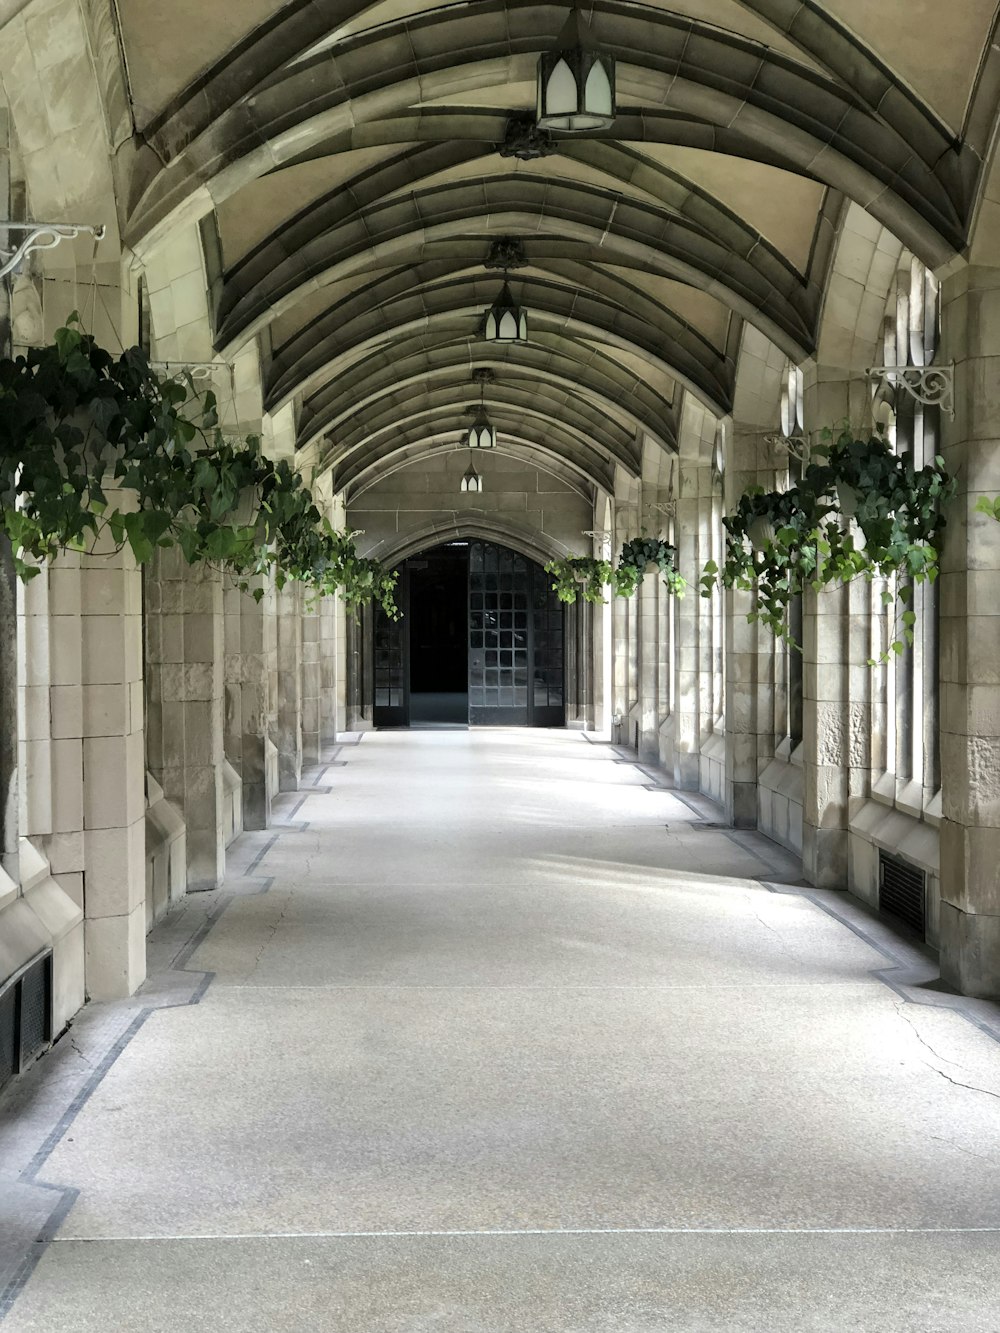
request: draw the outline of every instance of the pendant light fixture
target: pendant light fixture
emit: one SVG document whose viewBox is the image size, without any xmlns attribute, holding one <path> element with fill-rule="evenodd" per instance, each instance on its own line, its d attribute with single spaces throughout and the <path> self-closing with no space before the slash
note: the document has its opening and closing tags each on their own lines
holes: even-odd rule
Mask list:
<svg viewBox="0 0 1000 1333">
<path fill-rule="evenodd" d="M 483 489 L 483 478 L 477 472 L 471 463 L 461 480 L 461 492 L 466 493 L 482 493 Z"/>
<path fill-rule="evenodd" d="M 493 449 L 496 445 L 496 431 L 489 418 L 485 408 L 484 396 L 486 384 L 494 382 L 495 376 L 490 369 L 478 369 L 473 372 L 473 380 L 480 384 L 480 404 L 478 409 L 469 409 L 475 412 L 475 417 L 465 436 L 466 447 L 476 449 Z"/>
<path fill-rule="evenodd" d="M 611 128 L 615 118 L 615 59 L 595 44 L 589 25 L 574 6 L 553 49 L 539 56 L 537 79 L 537 125 L 540 130 L 577 133 Z"/>
<path fill-rule="evenodd" d="M 503 287 L 484 317 L 483 334 L 486 340 L 506 343 L 522 343 L 527 341 L 527 311 L 513 299 L 509 284 L 509 269 L 524 267 L 528 263 L 521 240 L 513 237 L 499 237 L 491 245 L 484 264 L 487 269 L 502 269 L 504 276 Z"/>
<path fill-rule="evenodd" d="M 514 301 L 506 275 L 503 286 L 497 298 L 485 314 L 485 338 L 490 341 L 509 343 L 522 343 L 527 341 L 527 318 L 525 309 Z"/>
</svg>

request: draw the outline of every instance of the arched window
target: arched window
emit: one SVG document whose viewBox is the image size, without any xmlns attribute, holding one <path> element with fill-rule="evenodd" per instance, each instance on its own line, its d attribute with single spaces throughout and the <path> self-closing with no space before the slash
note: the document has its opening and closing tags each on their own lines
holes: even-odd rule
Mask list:
<svg viewBox="0 0 1000 1333">
<path fill-rule="evenodd" d="M 891 658 L 873 683 L 874 722 L 872 764 L 878 793 L 919 814 L 936 794 L 940 785 L 938 729 L 939 661 L 937 585 L 921 584 L 913 588 L 913 607 L 917 614 L 914 641 L 900 656 Z M 939 346 L 940 304 L 938 282 L 919 259 L 904 256 L 889 295 L 883 323 L 883 354 L 885 367 L 922 367 L 932 365 Z M 932 461 L 939 450 L 941 409 L 918 402 L 891 372 L 873 388 L 873 416 L 898 454 L 911 454 L 916 468 Z M 880 586 L 875 583 L 872 598 L 872 648 L 875 658 L 900 636 L 894 620 L 897 606 L 883 607 Z"/>
<path fill-rule="evenodd" d="M 781 433 L 787 446 L 788 468 L 785 484 L 790 488 L 801 480 L 803 463 L 802 445 L 804 440 L 804 390 L 802 369 L 798 365 L 788 362 L 783 375 L 781 405 Z M 783 698 L 778 701 L 777 730 L 784 727 L 784 736 L 775 739 L 787 739 L 792 751 L 800 744 L 803 733 L 803 654 L 798 648 L 784 646 L 784 683 Z M 800 594 L 792 599 L 788 608 L 789 631 L 795 643 L 801 646 L 803 638 L 803 600 Z"/>
</svg>

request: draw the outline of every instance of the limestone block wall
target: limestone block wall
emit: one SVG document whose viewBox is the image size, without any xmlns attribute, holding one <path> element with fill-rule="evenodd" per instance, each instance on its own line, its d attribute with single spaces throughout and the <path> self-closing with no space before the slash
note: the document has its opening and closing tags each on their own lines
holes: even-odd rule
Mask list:
<svg viewBox="0 0 1000 1333">
<path fill-rule="evenodd" d="M 168 798 L 178 809 L 185 820 L 188 888 L 217 888 L 225 876 L 227 805 L 224 739 L 224 623 L 222 575 L 207 566 L 189 567 L 177 549 L 159 552 L 147 572 L 145 581 L 147 696 L 149 714 L 148 765 Z"/>
<path fill-rule="evenodd" d="M 224 580 L 225 679 L 224 744 L 226 760 L 238 777 L 238 786 L 228 777 L 227 845 L 238 828 L 263 829 L 269 825 L 271 802 L 278 789 L 269 767 L 271 699 L 267 644 L 269 632 L 273 633 L 274 593 L 269 587 L 259 603 L 250 592 L 242 592 L 232 579 Z M 239 817 L 234 813 L 237 799 L 239 803 Z"/>
<path fill-rule="evenodd" d="M 454 450 L 426 457 L 398 470 L 349 499 L 346 514 L 350 528 L 365 530 L 361 548 L 375 553 L 402 548 L 409 538 L 427 534 L 427 545 L 448 540 L 458 517 L 479 522 L 485 530 L 495 529 L 501 542 L 504 530 L 529 536 L 541 534 L 552 550 L 580 553 L 590 552 L 591 542 L 581 534 L 594 526 L 592 498 L 545 471 L 497 451 Z M 485 480 L 482 494 L 462 493 L 460 480 L 472 461 Z"/>
<path fill-rule="evenodd" d="M 141 579 L 130 553 L 98 548 L 91 554 L 66 554 L 23 589 L 19 622 L 22 691 L 21 746 L 22 832 L 34 843 L 60 889 L 83 917 L 87 994 L 98 999 L 130 994 L 144 979 L 146 899 L 144 731 L 141 638 Z"/>
</svg>

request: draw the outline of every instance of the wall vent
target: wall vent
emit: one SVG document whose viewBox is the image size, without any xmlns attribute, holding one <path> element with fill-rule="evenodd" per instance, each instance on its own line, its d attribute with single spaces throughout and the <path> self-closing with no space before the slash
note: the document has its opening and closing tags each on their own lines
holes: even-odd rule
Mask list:
<svg viewBox="0 0 1000 1333">
<path fill-rule="evenodd" d="M 879 906 L 880 910 L 905 923 L 923 939 L 925 935 L 926 893 L 926 873 L 913 865 L 880 850 L 879 857 Z"/>
<path fill-rule="evenodd" d="M 27 1067 L 51 1039 L 52 989 L 52 955 L 50 950 L 36 958 L 9 979 L 0 990 L 0 1087 Z"/>
</svg>

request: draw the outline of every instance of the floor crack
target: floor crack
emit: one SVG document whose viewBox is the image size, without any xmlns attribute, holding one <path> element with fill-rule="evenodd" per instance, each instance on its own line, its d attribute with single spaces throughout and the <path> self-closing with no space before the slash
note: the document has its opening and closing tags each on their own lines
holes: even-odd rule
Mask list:
<svg viewBox="0 0 1000 1333">
<path fill-rule="evenodd" d="M 788 945 L 782 933 L 762 917 L 758 911 L 753 906 L 752 893 L 748 893 L 748 904 L 753 914 L 761 925 L 770 932 L 775 935 L 782 950 L 790 957 L 795 957 Z"/>
<path fill-rule="evenodd" d="M 980 1161 L 995 1165 L 995 1159 L 975 1152 L 958 1143 L 953 1139 L 942 1136 L 934 1135 L 930 1135 L 932 1139 L 946 1144 L 946 1145 Z"/>
<path fill-rule="evenodd" d="M 289 890 L 287 900 L 273 924 L 268 935 L 262 943 L 255 957 L 253 966 L 244 978 L 244 982 L 249 981 L 259 967 L 263 954 L 276 935 L 290 907 L 294 894 Z"/>
<path fill-rule="evenodd" d="M 68 1039 L 68 1044 L 85 1064 L 89 1067 L 93 1067 L 92 1062 L 82 1051 L 74 1038 L 71 1035 Z"/>
<path fill-rule="evenodd" d="M 966 1067 L 957 1062 L 941 1055 L 925 1040 L 904 1008 L 909 1002 L 904 999 L 897 1000 L 894 1006 L 899 1017 L 907 1023 L 919 1043 L 937 1060 L 963 1069 Z M 926 1061 L 922 1062 L 954 1086 L 980 1093 L 1000 1102 L 1000 1094 L 989 1089 L 955 1079 L 943 1070 Z"/>
</svg>

